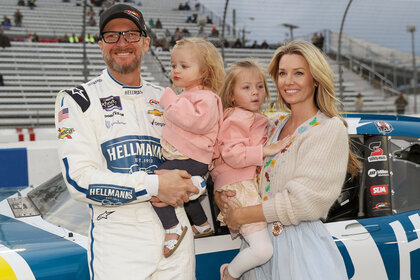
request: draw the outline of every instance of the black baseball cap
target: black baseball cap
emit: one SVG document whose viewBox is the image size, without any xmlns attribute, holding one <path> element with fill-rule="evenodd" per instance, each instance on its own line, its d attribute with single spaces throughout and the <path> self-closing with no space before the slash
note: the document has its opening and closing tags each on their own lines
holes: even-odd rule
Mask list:
<svg viewBox="0 0 420 280">
<path fill-rule="evenodd" d="M 142 13 L 138 10 L 130 5 L 124 4 L 116 4 L 105 10 L 101 15 L 99 24 L 100 34 L 102 34 L 104 28 L 107 23 L 113 19 L 118 18 L 126 18 L 130 20 L 136 24 L 140 31 L 144 32 L 144 35 L 147 36 L 147 30 Z"/>
</svg>

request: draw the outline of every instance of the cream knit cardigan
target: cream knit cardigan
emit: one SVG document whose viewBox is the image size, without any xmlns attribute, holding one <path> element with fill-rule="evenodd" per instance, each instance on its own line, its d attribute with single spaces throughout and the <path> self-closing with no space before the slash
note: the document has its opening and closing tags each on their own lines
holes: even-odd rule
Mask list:
<svg viewBox="0 0 420 280">
<path fill-rule="evenodd" d="M 348 161 L 349 146 L 347 129 L 338 117 L 330 118 L 319 111 L 316 115 L 302 124 L 295 132 L 290 145 L 282 152 L 272 157 L 267 157 L 260 174 L 260 192 L 263 199 L 263 213 L 268 223 L 278 221 L 285 225 L 298 224 L 302 221 L 315 220 L 326 217 L 330 208 L 339 195 L 345 178 Z M 282 128 L 289 116 L 278 119 L 278 124 L 273 127 L 269 143 L 278 135 L 277 130 Z"/>
</svg>

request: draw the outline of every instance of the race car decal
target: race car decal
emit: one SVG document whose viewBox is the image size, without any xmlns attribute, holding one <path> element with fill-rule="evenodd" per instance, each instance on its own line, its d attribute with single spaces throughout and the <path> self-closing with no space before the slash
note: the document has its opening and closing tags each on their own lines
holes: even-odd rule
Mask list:
<svg viewBox="0 0 420 280">
<path fill-rule="evenodd" d="M 420 232 L 415 230 L 420 228 L 420 221 L 419 210 L 399 214 L 392 216 L 377 217 L 368 219 L 358 220 L 361 224 L 367 227 L 374 225 L 380 230 L 371 231 L 370 234 L 375 242 L 384 263 L 388 279 L 420 279 L 420 267 L 418 264 L 420 260 Z M 386 244 L 382 240 L 387 240 Z M 410 255 L 412 260 L 410 263 Z"/>
<path fill-rule="evenodd" d="M 0 214 L 0 223 L 5 224 L 13 224 L 13 226 L 2 229 L 2 243 L 7 246 L 20 256 L 21 261 L 26 262 L 33 274 L 30 276 L 27 269 L 14 271 L 18 279 L 48 279 L 45 277 L 51 270 L 57 270 L 65 272 L 63 279 L 79 279 L 88 280 L 89 276 L 86 258 L 86 250 L 79 245 L 60 236 L 55 235 L 28 224 Z M 13 245 L 15 240 L 25 240 L 25 245 Z M 74 252 L 65 258 L 61 257 L 68 251 Z M 18 275 L 22 272 L 29 276 L 24 278 Z M 37 250 L 42 241 L 42 251 Z M 9 265 L 14 262 L 8 260 Z"/>
<path fill-rule="evenodd" d="M 393 128 L 391 124 L 385 121 L 376 121 L 374 122 L 379 132 L 384 135 L 388 134 L 393 131 Z"/>
</svg>

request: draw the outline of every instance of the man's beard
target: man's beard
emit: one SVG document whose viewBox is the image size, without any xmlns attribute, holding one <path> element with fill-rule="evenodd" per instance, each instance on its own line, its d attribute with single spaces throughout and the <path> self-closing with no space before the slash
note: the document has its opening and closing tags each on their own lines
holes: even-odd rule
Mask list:
<svg viewBox="0 0 420 280">
<path fill-rule="evenodd" d="M 140 68 L 141 63 L 143 59 L 144 54 L 143 51 L 139 51 L 139 55 L 135 57 L 131 63 L 127 65 L 121 65 L 115 62 L 115 60 L 108 54 L 110 53 L 103 54 L 103 58 L 108 67 L 115 72 L 122 74 L 126 74 L 131 73 Z"/>
</svg>

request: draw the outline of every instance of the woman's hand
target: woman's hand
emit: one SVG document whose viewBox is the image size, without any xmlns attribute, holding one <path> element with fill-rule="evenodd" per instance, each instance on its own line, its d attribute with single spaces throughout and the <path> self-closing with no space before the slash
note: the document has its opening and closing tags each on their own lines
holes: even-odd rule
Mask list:
<svg viewBox="0 0 420 280">
<path fill-rule="evenodd" d="M 229 199 L 226 203 L 225 215 L 224 213 L 223 215 L 223 219 L 226 224 L 230 229 L 237 230 L 243 225 L 239 222 L 239 216 L 241 209 L 233 200 Z"/>
<path fill-rule="evenodd" d="M 224 216 L 229 206 L 228 203 L 230 197 L 234 197 L 236 194 L 236 192 L 234 191 L 216 191 L 214 195 L 215 201 L 223 216 Z"/>
</svg>

